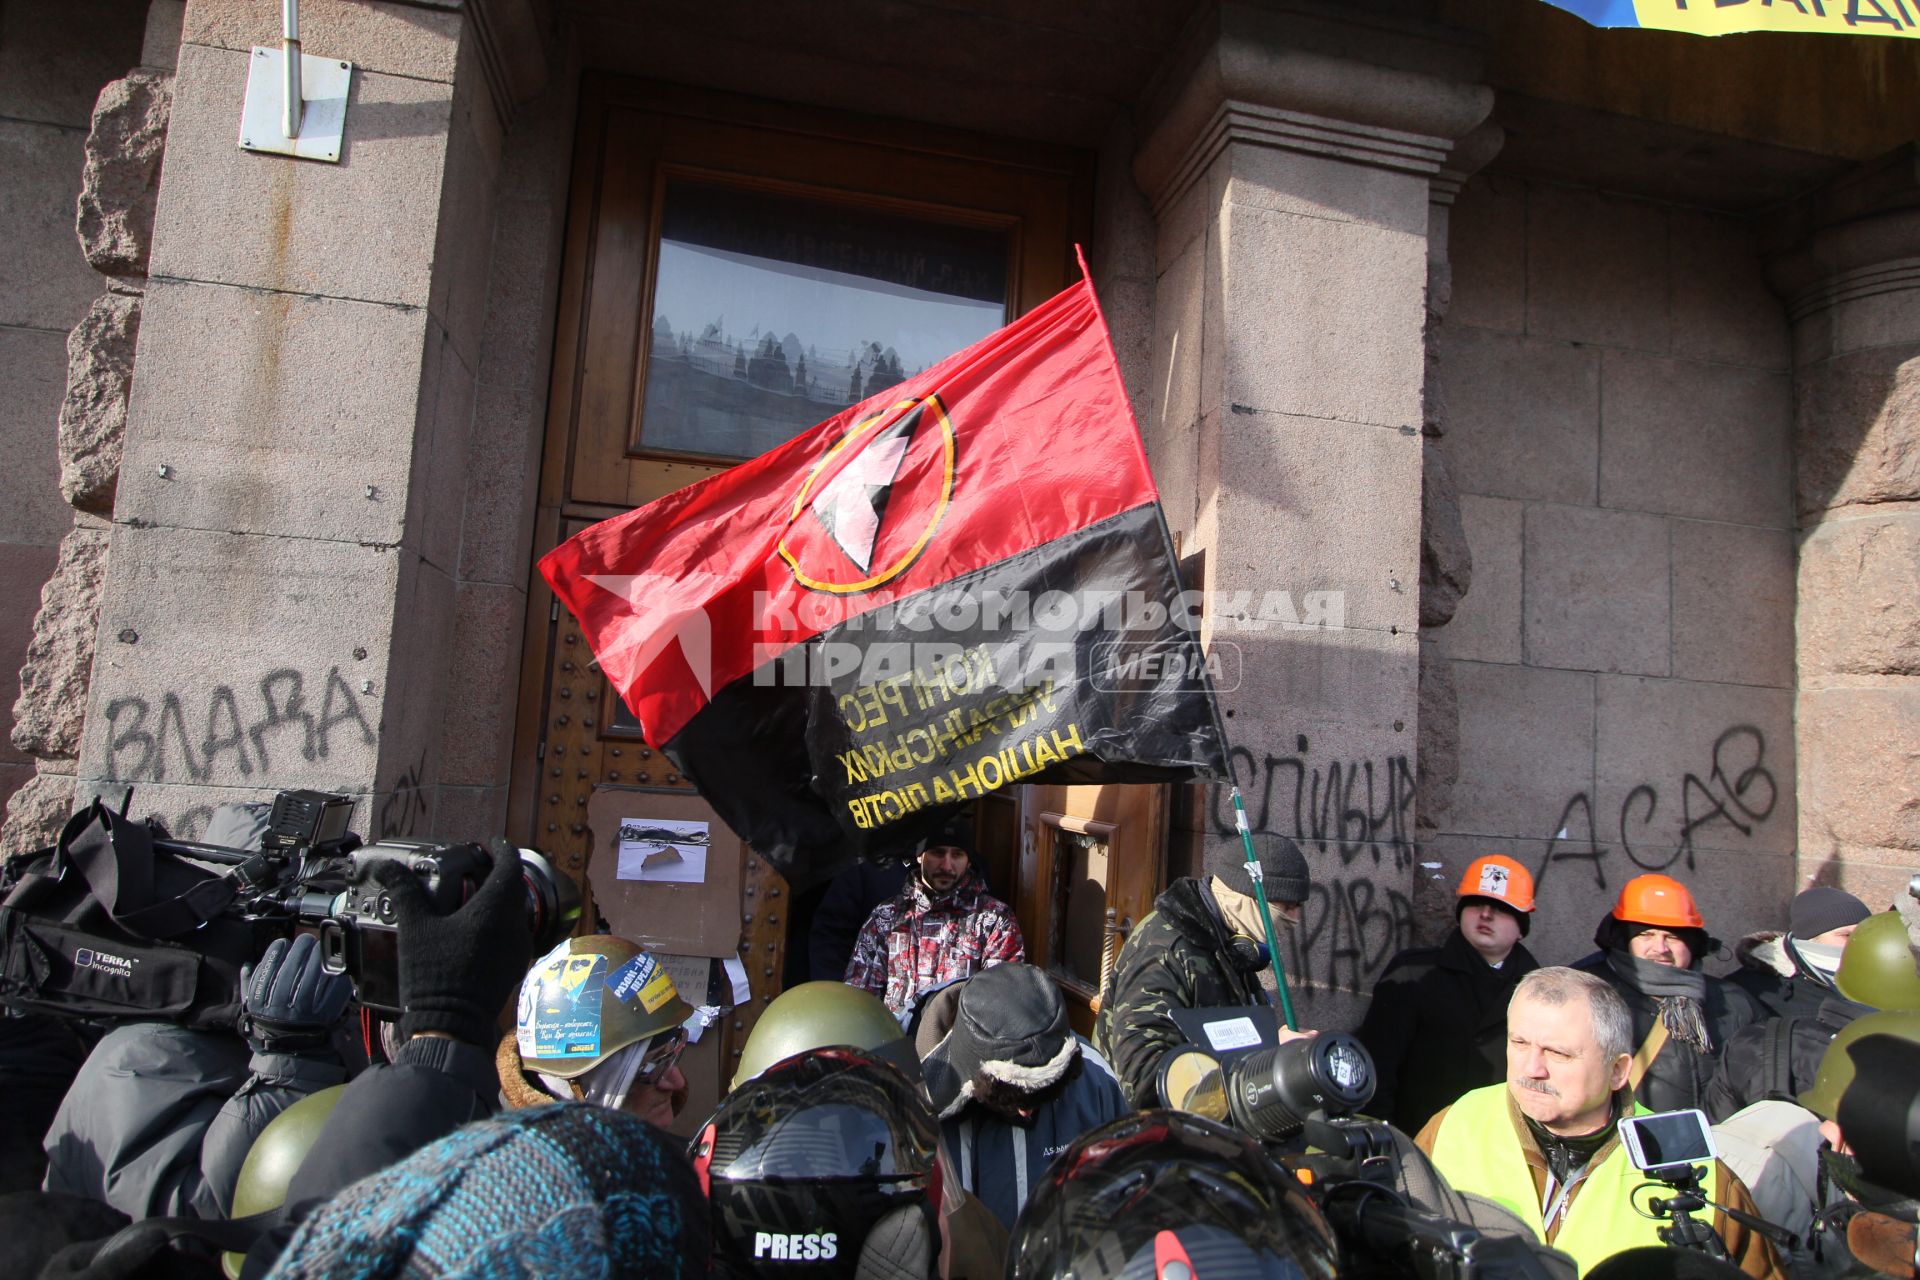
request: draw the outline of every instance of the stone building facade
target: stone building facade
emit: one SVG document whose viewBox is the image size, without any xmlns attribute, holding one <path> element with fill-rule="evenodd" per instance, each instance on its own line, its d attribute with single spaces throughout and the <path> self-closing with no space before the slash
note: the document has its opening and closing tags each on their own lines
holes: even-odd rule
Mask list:
<svg viewBox="0 0 1920 1280">
<path fill-rule="evenodd" d="M 339 165 L 247 153 L 234 143 L 252 47 L 278 44 L 278 6 L 242 0 L 89 0 L 86 6 L 22 0 L 0 28 L 0 379 L 6 380 L 1 667 L 24 661 L 0 781 L 13 793 L 0 843 L 12 853 L 43 843 L 76 801 L 124 789 L 190 834 L 213 804 L 299 785 L 351 792 L 374 832 L 562 840 L 574 780 L 544 747 L 565 711 L 543 647 L 563 642 L 531 563 L 581 514 L 554 495 L 568 387 L 554 356 L 587 320 L 567 266 L 608 206 L 582 142 L 606 85 L 648 84 L 671 122 L 682 91 L 730 117 L 931 155 L 960 150 L 1078 174 L 1057 249 L 1084 238 L 1173 531 L 1216 602 L 1336 593 L 1337 625 L 1295 629 L 1216 612 L 1209 637 L 1239 647 L 1245 677 L 1222 697 L 1254 823 L 1301 839 L 1318 879 L 1294 963 L 1320 1022 L 1344 1021 L 1392 951 L 1444 924 L 1457 870 L 1479 852 L 1512 852 L 1543 877 L 1536 952 L 1577 957 L 1615 888 L 1643 868 L 1693 882 L 1721 936 L 1778 923 L 1796 886 L 1817 878 L 1887 903 L 1920 860 L 1920 204 L 1911 114 L 1920 44 L 1902 40 L 1599 33 L 1533 0 L 1080 0 L 1049 7 L 855 0 L 823 22 L 813 6 L 626 5 L 595 0 L 307 0 L 305 49 L 355 65 Z M 1167 873 L 1237 857 L 1217 791 L 1172 798 Z"/>
</svg>

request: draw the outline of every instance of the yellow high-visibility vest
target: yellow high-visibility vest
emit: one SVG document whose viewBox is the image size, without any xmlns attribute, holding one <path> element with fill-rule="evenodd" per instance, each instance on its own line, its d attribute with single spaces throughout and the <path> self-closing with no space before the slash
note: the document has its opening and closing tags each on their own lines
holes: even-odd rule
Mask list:
<svg viewBox="0 0 1920 1280">
<path fill-rule="evenodd" d="M 1503 1083 L 1468 1092 L 1447 1111 L 1435 1139 L 1431 1161 L 1454 1189 L 1486 1196 L 1517 1214 L 1545 1242 L 1544 1213 L 1520 1139 L 1508 1112 L 1508 1087 Z M 1662 1245 L 1656 1230 L 1666 1222 L 1642 1216 L 1628 1200 L 1632 1192 L 1650 1179 L 1633 1167 L 1623 1144 L 1618 1143 L 1598 1166 L 1589 1166 L 1570 1207 L 1562 1211 L 1561 1224 L 1551 1246 L 1572 1256 L 1582 1274 L 1608 1256 L 1629 1248 Z M 1710 1160 L 1700 1189 L 1709 1200 L 1717 1199 L 1719 1162 Z M 1662 1188 L 1639 1193 L 1638 1202 L 1644 1208 L 1648 1196 L 1672 1193 Z M 1651 1114 L 1635 1103 L 1634 1115 Z M 1556 1199 L 1566 1189 L 1553 1188 Z"/>
</svg>

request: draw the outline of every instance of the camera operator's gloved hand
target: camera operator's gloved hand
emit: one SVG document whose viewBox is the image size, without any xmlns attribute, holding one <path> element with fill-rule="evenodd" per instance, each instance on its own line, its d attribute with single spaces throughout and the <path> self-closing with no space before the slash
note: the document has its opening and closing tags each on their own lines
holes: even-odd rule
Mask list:
<svg viewBox="0 0 1920 1280">
<path fill-rule="evenodd" d="M 340 1017 L 353 991 L 348 975 L 326 972 L 316 936 L 302 933 L 291 940 L 274 939 L 257 964 L 242 967 L 242 1032 L 255 1052 L 290 1053 L 326 1046 L 329 1030 Z"/>
<path fill-rule="evenodd" d="M 499 836 L 488 843 L 492 864 L 485 880 L 473 896 L 448 915 L 439 916 L 413 874 L 396 862 L 383 861 L 369 875 L 392 897 L 398 929 L 400 998 L 405 1010 L 399 1027 L 404 1038 L 435 1031 L 486 1049 L 496 1044 L 495 1017 L 519 986 L 531 962 L 531 934 L 518 850 Z"/>
</svg>

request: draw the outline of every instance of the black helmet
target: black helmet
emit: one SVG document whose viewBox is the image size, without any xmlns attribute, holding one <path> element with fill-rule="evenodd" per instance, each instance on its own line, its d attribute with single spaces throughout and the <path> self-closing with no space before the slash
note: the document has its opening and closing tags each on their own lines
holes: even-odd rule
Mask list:
<svg viewBox="0 0 1920 1280">
<path fill-rule="evenodd" d="M 902 1071 L 865 1050 L 831 1046 L 787 1058 L 737 1087 L 722 1103 L 689 1150 L 710 1198 L 716 1276 L 854 1276 L 866 1239 L 883 1217 L 898 1223 L 900 1210 L 924 1214 L 929 1237 L 936 1240 L 940 1182 L 935 1172 L 939 1133 L 928 1107 Z"/>
<path fill-rule="evenodd" d="M 1060 1275 L 1082 1280 L 1246 1280 L 1285 1277 L 1333 1277 L 1339 1257 L 1332 1228 L 1298 1183 L 1252 1139 L 1201 1117 L 1165 1109 L 1130 1114 L 1083 1136 L 1058 1157 L 1017 1218 L 1009 1247 L 1008 1280 L 1047 1280 Z"/>
</svg>

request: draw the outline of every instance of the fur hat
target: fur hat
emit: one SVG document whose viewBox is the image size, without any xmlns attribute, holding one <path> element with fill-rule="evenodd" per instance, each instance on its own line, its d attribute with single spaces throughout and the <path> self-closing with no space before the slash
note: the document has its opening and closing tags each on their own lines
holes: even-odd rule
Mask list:
<svg viewBox="0 0 1920 1280">
<path fill-rule="evenodd" d="M 1282 835 L 1263 832 L 1252 835 L 1255 854 L 1262 868 L 1268 903 L 1304 903 L 1308 897 L 1311 885 L 1311 873 L 1306 859 L 1294 841 Z M 1257 897 L 1241 846 L 1232 847 L 1233 858 L 1215 874 L 1229 889 L 1249 897 Z"/>
<path fill-rule="evenodd" d="M 922 1069 L 932 1104 L 942 1121 L 959 1113 L 968 1103 L 991 1095 L 998 1098 L 1030 1096 L 1047 1090 L 1063 1080 L 1080 1052 L 1078 1042 L 1068 1026 L 1065 1005 L 1056 986 L 1041 970 L 1022 962 L 995 965 L 971 977 L 959 991 L 952 1030 L 925 1056 Z"/>
</svg>

